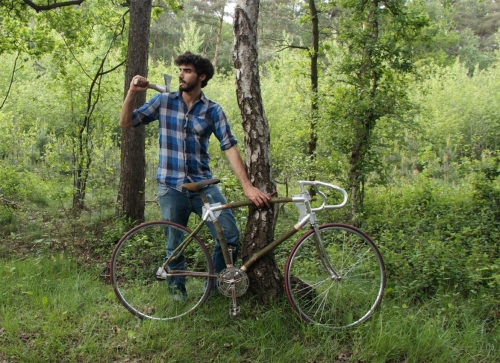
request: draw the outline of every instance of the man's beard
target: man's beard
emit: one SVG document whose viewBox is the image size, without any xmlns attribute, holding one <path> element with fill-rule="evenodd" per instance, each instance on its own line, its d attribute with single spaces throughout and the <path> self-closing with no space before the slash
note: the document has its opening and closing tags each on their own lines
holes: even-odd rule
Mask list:
<svg viewBox="0 0 500 363">
<path fill-rule="evenodd" d="M 198 83 L 198 76 L 196 80 L 196 81 L 190 84 L 186 83 L 184 84 L 186 85 L 179 84 L 179 90 L 183 92 L 187 92 L 188 93 L 195 89 Z"/>
</svg>

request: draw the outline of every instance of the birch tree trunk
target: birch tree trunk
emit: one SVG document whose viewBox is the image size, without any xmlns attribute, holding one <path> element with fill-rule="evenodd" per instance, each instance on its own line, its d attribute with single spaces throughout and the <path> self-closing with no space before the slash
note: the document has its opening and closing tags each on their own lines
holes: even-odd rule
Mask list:
<svg viewBox="0 0 500 363">
<path fill-rule="evenodd" d="M 253 185 L 261 190 L 269 192 L 276 190 L 271 171 L 270 146 L 270 136 L 268 123 L 264 113 L 260 87 L 260 79 L 258 65 L 257 38 L 257 25 L 259 9 L 259 0 L 238 0 L 236 4 L 233 28 L 235 41 L 234 60 L 236 70 L 237 98 L 241 114 L 243 127 L 245 134 L 245 156 L 247 172 Z M 252 254 L 265 246 L 273 240 L 276 212 L 274 206 L 264 209 L 250 208 L 243 243 L 243 261 L 249 258 Z M 258 298 L 262 302 L 266 303 L 282 295 L 283 291 L 283 278 L 277 266 L 273 252 L 265 256 L 249 271 L 250 289 Z"/>
<path fill-rule="evenodd" d="M 144 220 L 145 200 L 145 132 L 144 127 L 122 129 L 121 146 L 121 170 L 118 200 L 119 208 L 118 215 L 124 215 L 132 222 L 140 222 Z M 125 74 L 125 95 L 128 90 L 131 79 L 138 74 L 147 77 L 149 41 L 152 5 L 151 0 L 130 0 L 130 22 L 126 69 Z M 146 93 L 137 94 L 135 107 L 141 106 L 146 101 Z"/>
</svg>

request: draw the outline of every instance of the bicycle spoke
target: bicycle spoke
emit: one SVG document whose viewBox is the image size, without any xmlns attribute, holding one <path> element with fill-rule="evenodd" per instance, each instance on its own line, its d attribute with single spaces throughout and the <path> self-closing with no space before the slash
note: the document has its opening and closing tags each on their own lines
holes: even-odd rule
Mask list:
<svg viewBox="0 0 500 363">
<path fill-rule="evenodd" d="M 120 301 L 130 312 L 139 317 L 162 320 L 169 320 L 178 318 L 196 309 L 209 295 L 213 279 L 213 269 L 210 256 L 205 246 L 199 239 L 195 238 L 190 242 L 182 255 L 170 262 L 169 266 L 165 266 L 165 274 L 157 276 L 156 272 L 163 264 L 166 257 L 166 242 L 168 238 L 174 238 L 180 242 L 191 232 L 184 227 L 165 221 L 156 221 L 142 224 L 129 232 L 120 240 L 113 253 L 111 261 L 111 277 L 115 293 Z"/>
<path fill-rule="evenodd" d="M 329 261 L 323 262 L 319 257 L 313 231 L 308 232 L 297 243 L 291 253 L 286 266 L 285 279 L 288 298 L 294 308 L 305 321 L 333 328 L 341 328 L 353 326 L 369 318 L 380 303 L 385 285 L 385 268 L 380 253 L 369 237 L 353 227 L 337 224 L 321 225 L 319 231 L 322 241 L 323 249 L 321 253 Z M 332 266 L 339 276 L 331 276 L 326 266 Z"/>
</svg>

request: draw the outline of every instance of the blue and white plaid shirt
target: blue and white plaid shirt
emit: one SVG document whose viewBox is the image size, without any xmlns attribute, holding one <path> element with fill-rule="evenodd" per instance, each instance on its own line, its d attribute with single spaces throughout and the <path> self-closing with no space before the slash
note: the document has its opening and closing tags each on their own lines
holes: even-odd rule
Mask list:
<svg viewBox="0 0 500 363">
<path fill-rule="evenodd" d="M 133 113 L 133 127 L 144 125 L 159 119 L 159 160 L 157 177 L 158 181 L 182 192 L 181 184 L 213 178 L 209 166 L 210 156 L 208 152 L 209 139 L 213 132 L 219 141 L 221 150 L 227 150 L 237 143 L 226 117 L 220 105 L 206 98 L 202 92 L 200 99 L 193 104 L 189 111 L 179 91 L 175 92 L 158 94 Z"/>
</svg>

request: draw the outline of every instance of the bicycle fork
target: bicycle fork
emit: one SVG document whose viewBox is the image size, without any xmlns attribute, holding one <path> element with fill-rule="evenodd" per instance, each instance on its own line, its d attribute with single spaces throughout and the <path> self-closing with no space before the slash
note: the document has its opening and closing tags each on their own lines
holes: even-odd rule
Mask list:
<svg viewBox="0 0 500 363">
<path fill-rule="evenodd" d="M 340 281 L 342 278 L 339 273 L 335 271 L 329 259 L 325 250 L 324 244 L 321 237 L 318 226 L 315 222 L 313 225 L 315 246 L 320 260 L 327 272 L 329 273 L 331 280 L 336 281 Z"/>
</svg>

